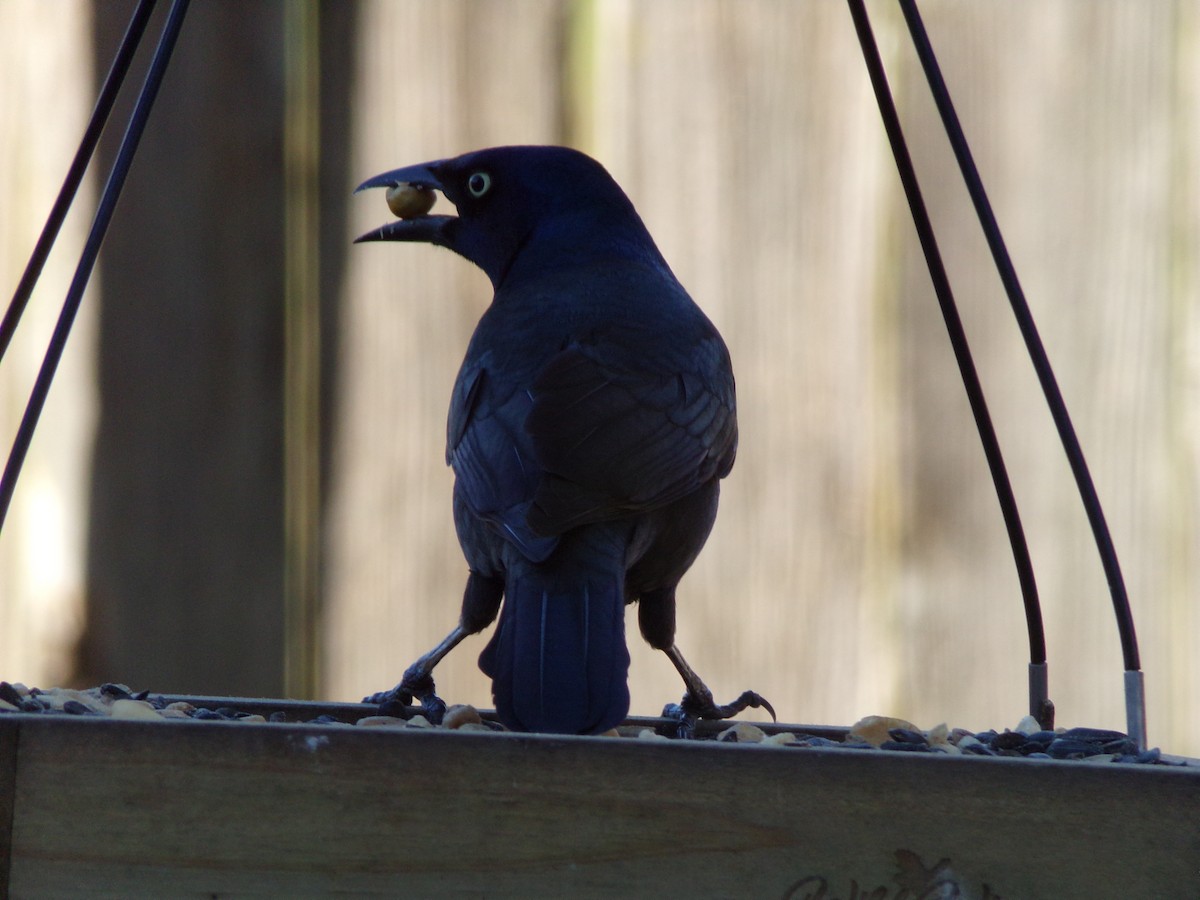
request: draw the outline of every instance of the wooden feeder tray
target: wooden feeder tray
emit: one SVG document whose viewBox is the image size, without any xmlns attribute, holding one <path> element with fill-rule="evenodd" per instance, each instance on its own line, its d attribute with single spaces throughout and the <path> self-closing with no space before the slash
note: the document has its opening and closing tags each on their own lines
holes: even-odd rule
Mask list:
<svg viewBox="0 0 1200 900">
<path fill-rule="evenodd" d="M 736 744 L 323 725 L 208 721 L 138 722 L 84 716 L 0 714 L 0 897 L 304 896 L 361 893 L 400 897 L 654 897 L 875 898 L 959 897 L 1002 898 L 1189 897 L 1200 883 L 1200 768 Z M 187 697 L 197 704 L 260 712 L 284 708 L 299 717 L 369 715 L 369 706 Z M 802 733 L 844 733 L 844 729 L 777 726 Z M 634 728 L 658 721 L 633 719 Z"/>
</svg>

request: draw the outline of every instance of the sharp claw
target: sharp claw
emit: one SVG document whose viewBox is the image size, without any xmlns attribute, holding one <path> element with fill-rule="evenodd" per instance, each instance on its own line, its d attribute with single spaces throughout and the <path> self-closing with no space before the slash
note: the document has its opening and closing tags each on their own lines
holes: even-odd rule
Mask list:
<svg viewBox="0 0 1200 900">
<path fill-rule="evenodd" d="M 766 699 L 759 696 L 759 698 L 761 705 L 771 716 L 773 722 L 778 723 L 778 718 L 773 707 Z"/>
<path fill-rule="evenodd" d="M 364 704 L 381 706 L 386 703 L 398 703 L 404 706 L 410 706 L 413 700 L 411 693 L 404 691 L 402 683 L 391 689 L 374 693 L 363 698 L 362 703 Z"/>
<path fill-rule="evenodd" d="M 696 717 L 687 710 L 684 704 L 669 703 L 664 706 L 661 717 L 666 721 L 658 729 L 658 733 L 672 739 L 690 740 L 694 738 L 695 732 Z"/>
<path fill-rule="evenodd" d="M 669 722 L 660 728 L 660 732 L 670 737 L 689 739 L 695 736 L 695 727 L 698 720 L 722 720 L 731 718 L 748 708 L 763 708 L 771 715 L 773 722 L 778 720 L 772 705 L 760 695 L 752 691 L 745 691 L 733 702 L 723 705 L 717 705 L 710 694 L 698 697 L 688 692 L 679 704 L 666 704 L 661 717 Z"/>
<path fill-rule="evenodd" d="M 676 645 L 672 644 L 664 651 L 683 679 L 686 691 L 680 704 L 670 704 L 664 710 L 663 717 L 681 722 L 676 730 L 682 734 L 684 730 L 693 731 L 698 719 L 722 720 L 731 718 L 749 707 L 766 709 L 773 721 L 778 721 L 775 711 L 771 704 L 754 691 L 744 691 L 734 702 L 724 705 L 716 705 L 712 693 L 684 658 Z"/>
<path fill-rule="evenodd" d="M 753 691 L 746 691 L 732 703 L 716 708 L 724 714 L 716 718 L 730 718 L 748 708 L 763 708 L 770 714 L 773 721 L 778 722 L 776 714 L 772 706 L 765 698 Z M 705 714 L 704 718 L 715 718 Z"/>
<path fill-rule="evenodd" d="M 418 664 L 406 671 L 400 683 L 390 690 L 375 693 L 364 698 L 362 703 L 380 706 L 397 704 L 406 708 L 412 706 L 414 698 L 419 701 L 421 712 L 431 724 L 437 725 L 442 722 L 447 706 L 436 694 L 434 681 L 430 673 L 423 667 Z"/>
<path fill-rule="evenodd" d="M 407 670 L 396 690 L 407 697 L 419 700 L 422 713 L 431 724 L 438 725 L 442 722 L 447 706 L 436 694 L 434 681 L 429 671 L 419 663 Z"/>
<path fill-rule="evenodd" d="M 434 694 L 430 694 L 420 697 L 421 703 L 421 708 L 426 719 L 433 725 L 440 725 L 442 722 L 447 709 L 446 703 Z"/>
</svg>

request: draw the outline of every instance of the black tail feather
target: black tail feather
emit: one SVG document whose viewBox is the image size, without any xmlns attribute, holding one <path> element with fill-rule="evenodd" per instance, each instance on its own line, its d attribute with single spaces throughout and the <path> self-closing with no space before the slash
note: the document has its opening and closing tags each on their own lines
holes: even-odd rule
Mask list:
<svg viewBox="0 0 1200 900">
<path fill-rule="evenodd" d="M 509 728 L 525 731 L 582 734 L 603 732 L 620 723 L 628 713 L 629 697 L 627 682 L 629 659 L 624 632 L 624 595 L 621 579 L 614 575 L 595 575 L 566 580 L 541 567 L 529 566 L 517 575 L 510 574 L 497 630 L 480 658 L 480 668 L 493 679 L 493 695 L 499 717 Z"/>
</svg>

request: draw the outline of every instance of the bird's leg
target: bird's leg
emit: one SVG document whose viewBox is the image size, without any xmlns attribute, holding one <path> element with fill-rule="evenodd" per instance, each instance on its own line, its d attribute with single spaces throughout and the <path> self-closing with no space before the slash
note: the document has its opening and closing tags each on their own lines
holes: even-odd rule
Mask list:
<svg viewBox="0 0 1200 900">
<path fill-rule="evenodd" d="M 364 698 L 363 703 L 381 705 L 390 701 L 398 702 L 406 706 L 411 705 L 414 697 L 419 700 L 424 715 L 432 724 L 440 724 L 446 710 L 446 704 L 436 694 L 432 672 L 439 662 L 465 638 L 471 633 L 460 623 L 432 650 L 423 655 L 406 670 L 399 684 L 389 690 L 376 693 Z"/>
<path fill-rule="evenodd" d="M 380 705 L 393 701 L 409 706 L 414 697 L 419 700 L 424 715 L 432 724 L 440 724 L 447 706 L 436 694 L 432 672 L 442 659 L 469 635 L 477 633 L 495 620 L 503 594 L 503 581 L 471 572 L 466 586 L 459 623 L 440 643 L 408 667 L 398 685 L 390 690 L 376 693 L 364 698 L 363 703 Z"/>
<path fill-rule="evenodd" d="M 686 689 L 683 699 L 679 704 L 668 704 L 663 711 L 663 717 L 674 720 L 679 724 L 674 730 L 677 736 L 687 738 L 694 736 L 695 725 L 698 719 L 720 720 L 730 718 L 748 708 L 763 708 L 776 720 L 775 711 L 769 702 L 753 691 L 745 691 L 733 702 L 723 705 L 716 705 L 712 692 L 684 658 L 676 645 L 672 643 L 664 651 L 683 679 Z"/>
</svg>

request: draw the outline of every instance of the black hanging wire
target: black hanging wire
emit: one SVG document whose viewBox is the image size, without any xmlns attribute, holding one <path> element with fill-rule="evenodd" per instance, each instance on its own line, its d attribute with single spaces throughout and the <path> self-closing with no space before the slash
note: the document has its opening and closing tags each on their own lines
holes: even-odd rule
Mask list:
<svg viewBox="0 0 1200 900">
<path fill-rule="evenodd" d="M 849 0 L 850 10 L 903 186 L 979 434 L 1010 542 L 1024 603 L 1030 655 L 1029 674 L 1029 711 L 1044 728 L 1053 728 L 1053 705 L 1049 699 L 1044 629 L 1034 572 L 1015 497 L 981 385 L 907 146 L 879 53 L 862 0 Z"/>
<path fill-rule="evenodd" d="M 88 281 L 178 37 L 188 5 L 189 0 L 173 0 L 172 5 L 109 177 L 101 196 L 94 220 L 32 391 L 0 481 L 0 529 L 5 520 L 22 466 Z M 130 31 L 136 26 L 144 2 L 137 10 Z"/>
<path fill-rule="evenodd" d="M 1071 421 L 968 146 L 914 0 L 898 0 L 981 225 L 1040 382 L 1079 490 L 1095 539 L 1112 596 L 1124 658 L 1127 732 L 1141 750 L 1146 746 L 1144 686 L 1133 620 L 1121 571 L 1102 508 Z M 915 177 L 862 0 L 847 0 L 897 162 L 922 243 L 926 247 L 925 229 L 936 254 L 936 245 L 923 206 L 914 205 L 910 182 L 920 203 Z M 1046 680 L 1043 642 L 1041 667 L 1037 666 L 1037 652 L 1031 652 L 1030 677 L 1031 707 L 1038 688 L 1045 696 Z M 937 289 L 937 269 L 945 276 L 940 261 L 929 264 Z M 1030 615 L 1030 596 L 1026 594 L 1027 622 Z M 980 429 L 986 449 L 989 440 Z"/>
<path fill-rule="evenodd" d="M 1076 433 L 989 201 L 915 2 L 911 0 L 898 0 L 944 126 L 1042 389 L 1077 486 L 1093 535 L 1107 581 L 1120 637 L 1125 673 L 1127 726 L 1129 734 L 1143 750 L 1146 743 L 1144 687 L 1136 632 L 1123 575 L 1102 507 Z"/>
<path fill-rule="evenodd" d="M 132 17 L 100 92 L 90 120 L 53 206 L 6 312 L 0 324 L 0 361 L 5 354 L 84 175 L 107 121 L 153 10 L 156 0 L 141 0 Z"/>
</svg>

